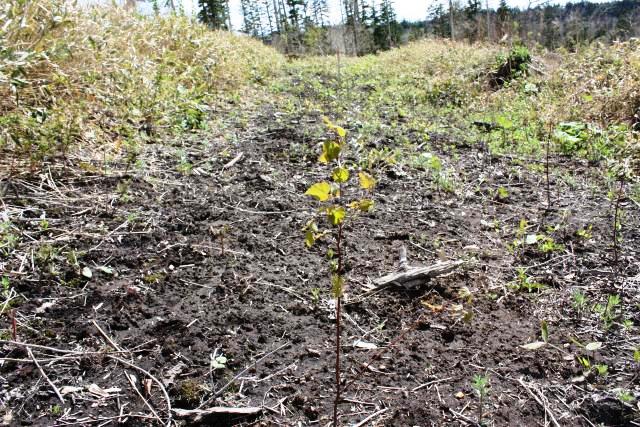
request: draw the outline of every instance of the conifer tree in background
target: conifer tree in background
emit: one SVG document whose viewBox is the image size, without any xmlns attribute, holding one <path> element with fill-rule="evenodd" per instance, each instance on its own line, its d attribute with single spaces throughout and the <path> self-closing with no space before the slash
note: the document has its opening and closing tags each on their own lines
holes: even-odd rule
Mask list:
<svg viewBox="0 0 640 427">
<path fill-rule="evenodd" d="M 355 54 L 359 56 L 361 52 L 360 47 L 361 43 L 358 42 L 358 37 L 360 29 L 360 11 L 359 4 L 358 0 L 351 0 L 352 4 L 352 24 L 353 28 L 354 40 Z"/>
<path fill-rule="evenodd" d="M 496 12 L 498 19 L 499 29 L 499 34 L 501 37 L 508 34 L 510 29 L 509 27 L 509 23 L 511 15 L 511 10 L 508 5 L 506 0 L 500 0 L 499 6 Z"/>
<path fill-rule="evenodd" d="M 342 20 L 340 24 L 329 22 L 329 0 L 237 0 L 240 4 L 243 16 L 242 30 L 253 37 L 260 38 L 288 54 L 325 54 L 339 51 L 356 55 L 389 49 L 409 40 L 414 40 L 427 34 L 440 37 L 453 37 L 470 41 L 507 39 L 531 44 L 537 42 L 550 49 L 565 47 L 573 51 L 596 40 L 606 43 L 640 36 L 640 0 L 622 0 L 610 3 L 568 3 L 563 6 L 548 4 L 548 0 L 530 0 L 526 9 L 511 8 L 506 0 L 501 0 L 497 9 L 490 9 L 487 0 L 457 0 L 432 2 L 426 21 L 398 23 L 392 0 L 331 0 L 341 8 Z M 213 29 L 231 29 L 229 9 L 229 0 L 197 0 L 200 7 L 198 19 Z M 176 0 L 148 0 L 152 3 L 156 12 L 174 7 L 179 9 L 181 2 Z M 128 0 L 126 4 L 133 5 L 135 0 Z"/>
<path fill-rule="evenodd" d="M 374 0 L 367 1 L 365 0 L 361 0 L 361 16 L 360 21 L 362 26 L 369 30 L 374 28 L 374 24 L 377 18 L 376 4 Z"/>
<path fill-rule="evenodd" d="M 431 6 L 428 11 L 428 19 L 430 24 L 429 26 L 433 35 L 439 37 L 446 37 L 450 34 L 449 21 L 445 11 L 444 6 L 440 3 L 436 3 Z"/>
<path fill-rule="evenodd" d="M 327 0 L 311 0 L 306 2 L 304 14 L 303 33 L 301 38 L 302 44 L 306 53 L 323 55 L 330 52 L 330 47 L 327 39 L 329 19 Z"/>
<path fill-rule="evenodd" d="M 269 0 L 262 0 L 262 8 L 263 16 L 265 16 L 267 20 L 269 32 L 269 37 L 267 38 L 271 39 L 276 30 L 274 26 L 274 19 L 272 18 L 271 1 Z"/>
<path fill-rule="evenodd" d="M 273 0 L 275 17 L 279 27 L 278 32 L 281 36 L 285 36 L 289 30 L 288 13 L 283 0 Z"/>
<path fill-rule="evenodd" d="M 402 30 L 397 20 L 394 7 L 391 0 L 382 0 L 380 3 L 380 8 L 374 24 L 374 30 L 373 34 L 375 46 L 379 49 L 387 50 L 399 44 Z"/>
<path fill-rule="evenodd" d="M 478 18 L 481 10 L 481 4 L 480 0 L 468 0 L 467 6 L 464 9 L 464 13 L 466 18 L 467 24 L 465 27 L 464 35 L 466 39 L 470 40 L 474 40 L 479 38 L 481 24 Z"/>
<path fill-rule="evenodd" d="M 615 29 L 613 34 L 615 38 L 620 40 L 624 39 L 629 38 L 630 34 L 633 34 L 633 27 L 632 20 L 629 18 L 628 13 L 619 17 L 616 23 Z"/>
<path fill-rule="evenodd" d="M 256 38 L 265 38 L 265 33 L 262 24 L 262 20 L 261 3 L 253 0 L 241 0 L 240 4 L 243 16 L 243 26 L 242 31 Z"/>
<path fill-rule="evenodd" d="M 313 23 L 318 27 L 325 27 L 328 23 L 328 7 L 327 0 L 312 0 L 309 6 L 310 10 L 309 16 L 312 17 Z"/>
<path fill-rule="evenodd" d="M 198 14 L 198 19 L 203 23 L 207 25 L 213 29 L 226 30 L 230 29 L 228 24 L 229 20 L 229 13 L 228 0 L 199 0 L 200 11 Z"/>
<path fill-rule="evenodd" d="M 359 15 L 358 2 L 355 0 L 343 0 L 342 3 L 344 24 L 350 35 L 344 38 L 351 40 L 352 45 L 351 53 L 358 56 L 359 50 L 358 36 L 359 28 Z"/>
<path fill-rule="evenodd" d="M 555 22 L 555 8 L 552 6 L 545 6 L 543 16 L 543 21 L 542 42 L 544 46 L 550 49 L 556 49 L 559 45 L 559 31 Z"/>
<path fill-rule="evenodd" d="M 490 41 L 491 39 L 491 10 L 489 6 L 488 0 L 485 0 L 485 6 L 486 12 L 485 10 L 486 16 L 486 39 Z"/>
<path fill-rule="evenodd" d="M 449 10 L 450 30 L 450 38 L 455 41 L 455 36 L 454 15 L 454 11 L 453 0 L 449 0 Z"/>
<path fill-rule="evenodd" d="M 304 26 L 303 25 L 305 18 L 307 7 L 307 0 L 286 0 L 286 5 L 288 10 L 289 24 L 289 44 L 297 51 L 299 51 L 302 45 L 302 34 L 304 30 Z"/>
<path fill-rule="evenodd" d="M 299 33 L 302 29 L 302 23 L 306 9 L 306 0 L 287 0 L 286 3 L 288 10 L 288 14 L 291 25 L 291 30 L 296 33 Z"/>
</svg>

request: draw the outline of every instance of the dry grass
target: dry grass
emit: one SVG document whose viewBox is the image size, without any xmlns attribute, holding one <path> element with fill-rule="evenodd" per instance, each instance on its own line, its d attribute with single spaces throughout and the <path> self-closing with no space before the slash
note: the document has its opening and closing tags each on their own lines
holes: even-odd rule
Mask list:
<svg viewBox="0 0 640 427">
<path fill-rule="evenodd" d="M 214 32 L 183 17 L 142 17 L 114 7 L 79 11 L 58 0 L 32 2 L 9 0 L 0 9 L 0 82 L 0 148 L 38 164 L 42 160 L 78 147 L 108 149 L 111 155 L 135 161 L 140 143 L 208 127 L 214 110 L 220 107 L 241 109 L 238 103 L 253 88 L 275 81 L 270 78 L 284 70 L 299 74 L 300 87 L 283 87 L 284 92 L 296 92 L 333 113 L 347 112 L 349 99 L 372 111 L 361 118 L 375 128 L 375 112 L 382 110 L 405 110 L 402 114 L 416 113 L 417 120 L 431 111 L 465 117 L 495 118 L 506 115 L 518 128 L 537 122 L 546 129 L 568 120 L 591 122 L 604 129 L 615 124 L 640 122 L 640 43 L 636 40 L 609 46 L 594 45 L 577 53 L 562 52 L 550 55 L 534 51 L 536 72 L 497 91 L 488 84 L 488 73 L 496 68 L 499 55 L 509 50 L 507 46 L 453 42 L 446 40 L 424 40 L 375 56 L 341 59 L 338 67 L 335 57 L 306 57 L 286 67 L 280 54 L 254 40 L 224 32 Z M 540 90 L 533 96 L 524 89 L 527 83 L 535 84 Z M 375 86 L 375 96 L 362 94 Z"/>
<path fill-rule="evenodd" d="M 640 40 L 634 39 L 627 42 L 614 44 L 610 46 L 595 45 L 577 54 L 564 54 L 565 59 L 563 64 L 554 74 L 554 85 L 559 95 L 564 94 L 561 98 L 565 105 L 571 106 L 573 114 L 581 116 L 585 120 L 595 121 L 603 125 L 619 122 L 639 122 L 640 104 Z"/>
<path fill-rule="evenodd" d="M 0 22 L 5 22 L 0 31 L 0 146 L 36 161 L 66 150 L 81 143 L 86 146 L 113 144 L 115 149 L 134 146 L 139 142 L 153 137 L 205 127 L 211 110 L 216 103 L 268 78 L 279 70 L 282 59 L 275 51 L 254 40 L 224 32 L 214 32 L 183 17 L 141 17 L 117 8 L 98 8 L 86 11 L 77 10 L 60 0 L 30 2 L 11 0 L 0 9 Z"/>
</svg>

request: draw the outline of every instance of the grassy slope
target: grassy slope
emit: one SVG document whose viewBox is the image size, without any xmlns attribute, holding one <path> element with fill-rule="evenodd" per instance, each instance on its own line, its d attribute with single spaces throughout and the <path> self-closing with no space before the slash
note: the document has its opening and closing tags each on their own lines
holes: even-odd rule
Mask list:
<svg viewBox="0 0 640 427">
<path fill-rule="evenodd" d="M 84 158 L 137 160 L 141 142 L 158 141 L 167 136 L 202 129 L 224 116 L 235 116 L 261 99 L 277 100 L 273 107 L 286 113 L 299 110 L 329 114 L 340 120 L 359 123 L 363 143 L 370 139 L 390 138 L 421 143 L 429 132 L 446 133 L 451 139 L 473 142 L 486 138 L 495 153 L 514 151 L 529 154 L 540 154 L 542 136 L 562 121 L 580 121 L 599 126 L 588 137 L 602 130 L 608 131 L 595 154 L 585 147 L 569 147 L 568 151 L 599 156 L 612 154 L 610 148 L 632 138 L 627 126 L 612 128 L 615 124 L 637 122 L 640 105 L 640 51 L 637 40 L 608 47 L 594 46 L 576 54 L 536 54 L 534 70 L 529 77 L 516 80 L 500 90 L 490 88 L 488 74 L 499 66 L 499 56 L 509 50 L 505 46 L 463 44 L 440 40 L 423 41 L 377 56 L 358 58 L 308 58 L 286 65 L 281 55 L 251 39 L 213 31 L 180 17 L 144 18 L 116 9 L 97 9 L 80 13 L 58 0 L 39 2 L 37 6 L 12 0 L 1 13 L 5 24 L 0 32 L 0 146 L 33 162 L 67 151 L 69 147 L 85 147 Z M 502 128 L 485 137 L 472 121 L 496 123 Z M 276 78 L 283 69 L 290 74 L 284 79 Z M 298 84 L 291 86 L 290 75 Z M 283 96 L 272 98 L 274 92 Z"/>
<path fill-rule="evenodd" d="M 66 7 L 59 0 L 34 3 L 11 1 L 0 14 L 6 24 L 0 32 L 0 145 L 25 157 L 36 160 L 80 146 L 93 149 L 107 145 L 112 156 L 127 155 L 131 161 L 141 142 L 158 139 L 168 135 L 205 128 L 212 112 L 223 102 L 240 98 L 240 94 L 277 71 L 282 61 L 280 55 L 256 41 L 224 32 L 213 32 L 182 17 L 146 18 L 118 9 L 98 9 L 82 12 Z"/>
<path fill-rule="evenodd" d="M 500 90 L 491 89 L 489 74 L 499 65 L 498 58 L 509 48 L 492 45 L 471 45 L 440 40 L 421 41 L 379 56 L 343 60 L 341 65 L 335 58 L 317 58 L 303 60 L 293 66 L 291 71 L 300 83 L 293 91 L 299 95 L 305 92 L 310 100 L 307 108 L 320 110 L 346 121 L 359 121 L 368 135 L 404 138 L 409 134 L 422 134 L 426 131 L 445 132 L 454 138 L 470 142 L 486 139 L 471 122 L 476 121 L 491 122 L 504 128 L 487 136 L 493 152 L 517 151 L 540 155 L 542 136 L 563 121 L 577 121 L 587 123 L 603 131 L 612 130 L 599 156 L 611 153 L 610 149 L 622 139 L 634 139 L 628 125 L 637 120 L 640 104 L 638 79 L 640 71 L 640 50 L 636 41 L 609 47 L 594 46 L 579 53 L 547 54 L 534 55 L 534 66 L 528 77 L 515 80 Z M 381 123 L 392 118 L 392 129 L 381 130 Z M 586 147 L 572 147 L 571 150 L 585 154 Z"/>
</svg>

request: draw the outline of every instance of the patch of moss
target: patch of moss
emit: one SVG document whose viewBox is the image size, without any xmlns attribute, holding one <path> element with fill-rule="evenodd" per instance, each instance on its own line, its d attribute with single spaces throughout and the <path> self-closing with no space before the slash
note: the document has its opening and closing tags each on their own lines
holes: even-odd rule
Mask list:
<svg viewBox="0 0 640 427">
<path fill-rule="evenodd" d="M 205 389 L 201 383 L 194 379 L 186 379 L 178 384 L 178 400 L 188 405 L 194 405 L 200 402 L 200 400 L 204 395 Z"/>
<path fill-rule="evenodd" d="M 166 274 L 162 273 L 158 272 L 159 273 L 153 273 L 145 275 L 142 280 L 144 284 L 149 285 L 156 284 L 163 280 Z"/>
</svg>

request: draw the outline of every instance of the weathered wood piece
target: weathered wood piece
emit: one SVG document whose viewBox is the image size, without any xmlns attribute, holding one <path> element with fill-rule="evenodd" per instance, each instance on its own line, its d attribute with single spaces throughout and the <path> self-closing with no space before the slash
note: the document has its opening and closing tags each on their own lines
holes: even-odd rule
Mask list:
<svg viewBox="0 0 640 427">
<path fill-rule="evenodd" d="M 173 413 L 180 418 L 195 417 L 197 420 L 208 415 L 221 414 L 244 415 L 256 415 L 262 412 L 262 407 L 209 407 L 211 408 L 189 410 L 185 409 L 174 408 Z"/>
<path fill-rule="evenodd" d="M 408 289 L 418 288 L 431 278 L 448 274 L 465 262 L 460 260 L 452 261 L 444 261 L 428 266 L 412 266 L 408 265 L 406 248 L 403 244 L 399 249 L 399 261 L 397 271 L 386 275 L 374 280 L 375 287 L 365 294 L 370 294 L 393 285 L 398 285 Z"/>
<path fill-rule="evenodd" d="M 458 259 L 457 261 L 449 261 L 439 262 L 430 266 L 418 267 L 414 267 L 408 266 L 395 272 L 386 275 L 374 280 L 374 283 L 378 289 L 383 286 L 386 286 L 394 284 L 402 286 L 406 288 L 415 288 L 421 285 L 429 279 L 449 273 L 465 263 Z"/>
</svg>

